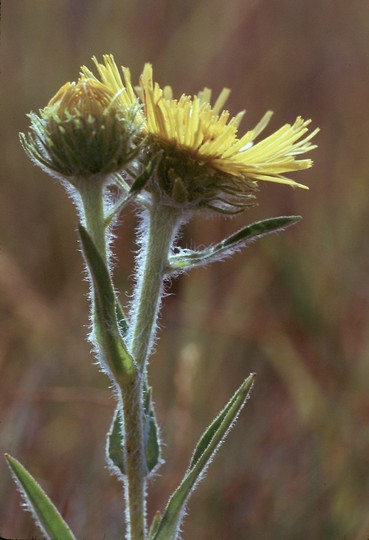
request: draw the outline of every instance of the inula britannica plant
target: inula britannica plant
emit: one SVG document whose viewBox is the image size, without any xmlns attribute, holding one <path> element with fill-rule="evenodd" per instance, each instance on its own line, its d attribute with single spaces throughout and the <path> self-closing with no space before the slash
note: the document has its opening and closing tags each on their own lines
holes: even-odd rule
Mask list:
<svg viewBox="0 0 369 540">
<path fill-rule="evenodd" d="M 91 329 L 89 337 L 100 367 L 107 375 L 116 400 L 116 410 L 107 436 L 106 459 L 110 470 L 124 485 L 122 504 L 126 526 L 125 537 L 130 540 L 175 540 L 179 535 L 188 500 L 229 432 L 248 397 L 254 380 L 254 374 L 249 375 L 204 432 L 196 446 L 182 480 L 164 508 L 149 523 L 146 512 L 147 482 L 161 465 L 161 445 L 147 369 L 157 331 L 157 321 L 166 281 L 193 268 L 221 260 L 263 235 L 281 230 L 299 221 L 299 216 L 276 217 L 248 225 L 218 243 L 200 250 L 179 248 L 178 242 L 183 226 L 197 214 L 238 214 L 253 203 L 261 182 L 275 182 L 294 187 L 305 188 L 285 175 L 312 166 L 312 161 L 302 156 L 316 147 L 311 141 L 318 130 L 309 131 L 310 120 L 297 119 L 291 124 L 286 124 L 264 139 L 259 138 L 273 115 L 268 111 L 257 125 L 243 134 L 239 129 L 243 112 L 232 118 L 224 106 L 230 92 L 225 88 L 214 101 L 210 90 L 206 88 L 193 97 L 185 95 L 175 98 L 169 86 L 162 88 L 154 81 L 151 64 L 145 65 L 137 87 L 132 84 L 129 68 L 118 69 L 112 56 L 106 55 L 101 64 L 94 58 L 97 74 L 82 66 L 79 81 L 65 84 L 39 113 L 30 113 L 30 133 L 20 135 L 23 148 L 32 161 L 64 186 L 74 202 L 78 213 L 80 243 L 90 283 Z M 128 203 L 137 207 L 140 223 L 137 233 L 138 250 L 132 299 L 128 308 L 121 306 L 110 262 L 112 249 L 111 234 L 114 225 Z M 7 454 L 6 459 L 28 507 L 45 537 L 54 540 L 70 540 L 76 537 L 40 486 L 16 459 Z"/>
</svg>

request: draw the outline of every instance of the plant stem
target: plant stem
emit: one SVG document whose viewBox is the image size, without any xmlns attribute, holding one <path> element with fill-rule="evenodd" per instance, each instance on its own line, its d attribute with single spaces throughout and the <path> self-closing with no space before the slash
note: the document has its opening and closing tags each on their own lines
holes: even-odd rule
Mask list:
<svg viewBox="0 0 369 540">
<path fill-rule="evenodd" d="M 144 540 L 146 536 L 146 485 L 147 471 L 143 420 L 144 416 L 143 399 L 145 376 L 144 368 L 154 336 L 163 288 L 163 281 L 167 264 L 168 256 L 177 227 L 178 215 L 173 209 L 158 206 L 153 207 L 144 218 L 142 229 L 143 235 L 141 251 L 139 255 L 139 262 L 138 277 L 133 302 L 133 311 L 131 323 L 131 335 L 129 341 L 130 352 L 139 368 L 135 384 L 123 396 L 123 406 L 125 433 L 125 468 L 127 480 L 125 487 L 126 497 L 129 513 L 130 531 L 129 540 Z"/>
<path fill-rule="evenodd" d="M 83 208 L 83 217 L 85 221 L 85 226 L 87 231 L 91 237 L 105 262 L 107 262 L 106 229 L 104 222 L 104 200 L 103 195 L 104 183 L 103 178 L 81 178 L 78 182 L 78 190 L 80 195 Z"/>
<path fill-rule="evenodd" d="M 129 350 L 137 365 L 136 375 L 134 379 L 118 388 L 120 407 L 123 413 L 124 423 L 124 449 L 126 520 L 127 532 L 125 537 L 129 540 L 143 540 L 147 539 L 146 522 L 146 483 L 147 473 L 145 431 L 145 414 L 143 400 L 146 373 L 145 367 L 155 333 L 169 251 L 179 223 L 178 212 L 170 208 L 154 205 L 150 211 L 146 213 L 142 228 L 143 236 L 139 260 L 138 277 L 134 296 L 129 345 Z M 90 179 L 81 181 L 78 187 L 83 207 L 83 216 L 87 230 L 104 260 L 108 265 L 108 257 L 104 217 L 103 182 Z M 93 313 L 95 328 L 105 322 L 96 320 L 96 313 Z"/>
<path fill-rule="evenodd" d="M 144 371 L 155 335 L 159 310 L 163 291 L 163 282 L 168 261 L 168 255 L 180 222 L 180 217 L 177 210 L 169 207 L 154 204 L 150 210 L 143 218 L 141 249 L 138 261 L 138 277 L 132 304 L 131 329 L 128 341 L 131 354 L 139 366 Z"/>
<path fill-rule="evenodd" d="M 126 509 L 127 540 L 146 540 L 146 482 L 147 470 L 145 453 L 144 432 L 144 414 L 142 392 L 142 374 L 137 370 L 137 376 L 135 381 L 133 381 L 129 388 L 125 388 L 123 392 L 124 443 L 124 454 L 125 480 L 124 484 Z"/>
<path fill-rule="evenodd" d="M 137 369 L 135 378 L 128 383 L 119 385 L 114 380 L 118 399 L 118 408 L 123 411 L 124 425 L 124 441 L 123 456 L 126 472 L 124 485 L 125 489 L 127 540 L 145 540 L 145 486 L 146 466 L 143 433 L 143 411 L 141 391 L 142 386 L 141 382 L 142 374 Z M 82 219 L 89 234 L 107 265 L 109 264 L 104 217 L 104 209 L 103 182 L 98 179 L 95 183 L 92 179 L 82 179 L 78 184 L 78 189 L 81 199 L 83 211 Z M 95 340 L 99 332 L 99 327 L 106 324 L 106 320 L 100 320 L 99 316 L 94 307 L 95 300 L 93 295 L 91 308 L 92 312 Z M 103 343 L 97 340 L 96 344 L 100 349 L 104 348 Z M 108 351 L 100 350 L 102 357 L 110 353 Z"/>
</svg>

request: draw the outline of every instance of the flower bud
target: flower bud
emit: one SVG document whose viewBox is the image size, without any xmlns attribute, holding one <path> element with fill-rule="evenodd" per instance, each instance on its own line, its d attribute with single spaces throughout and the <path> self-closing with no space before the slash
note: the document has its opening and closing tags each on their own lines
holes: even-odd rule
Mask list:
<svg viewBox="0 0 369 540">
<path fill-rule="evenodd" d="M 135 142 L 138 124 L 135 120 L 135 106 L 125 110 L 110 89 L 104 84 L 94 79 L 82 76 L 77 83 L 69 82 L 62 86 L 45 108 L 41 110 L 39 115 L 30 112 L 31 125 L 29 134 L 20 134 L 22 144 L 28 156 L 40 167 L 50 173 L 74 183 L 74 178 L 96 175 L 105 176 L 120 171 L 137 153 Z"/>
</svg>

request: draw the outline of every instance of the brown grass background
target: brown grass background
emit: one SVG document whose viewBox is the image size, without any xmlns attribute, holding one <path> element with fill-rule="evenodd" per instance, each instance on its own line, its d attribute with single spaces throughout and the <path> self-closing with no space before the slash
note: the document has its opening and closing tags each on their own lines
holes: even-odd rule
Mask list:
<svg viewBox="0 0 369 540">
<path fill-rule="evenodd" d="M 252 398 L 191 502 L 183 533 L 184 540 L 366 540 L 369 536 L 369 288 L 368 284 L 369 124 L 369 3 L 365 0 L 119 0 L 7 0 L 2 3 L 1 71 L 2 85 L 1 111 L 0 274 L 0 448 L 21 460 L 42 484 L 81 540 L 123 539 L 121 487 L 104 467 L 104 440 L 114 406 L 105 377 L 97 371 L 84 336 L 88 319 L 87 286 L 77 242 L 75 213 L 62 188 L 29 163 L 18 142 L 18 132 L 27 129 L 26 113 L 44 106 L 64 81 L 77 79 L 80 64 L 91 65 L 90 56 L 110 52 L 137 77 L 145 61 L 152 61 L 160 84 L 172 84 L 176 93 L 195 93 L 206 85 L 218 92 L 224 85 L 233 89 L 228 105 L 233 114 L 246 107 L 245 129 L 252 126 L 268 108 L 275 111 L 270 130 L 301 115 L 321 127 L 313 170 L 294 177 L 311 185 L 309 193 L 271 184 L 260 185 L 259 206 L 232 220 L 196 218 L 186 229 L 183 242 L 189 245 L 208 245 L 253 220 L 284 214 L 303 214 L 302 223 L 278 236 L 266 238 L 231 259 L 175 280 L 163 306 L 160 337 L 150 371 L 164 441 L 165 464 L 150 488 L 150 515 L 162 507 L 181 477 L 197 437 L 250 370 L 258 374 Z M 0 536 L 29 539 L 38 533 L 29 515 L 21 510 L 19 498 L 4 461 L 0 459 Z M 123 291 L 131 286 L 135 212 L 124 213 L 116 242 L 116 282 Z"/>
</svg>

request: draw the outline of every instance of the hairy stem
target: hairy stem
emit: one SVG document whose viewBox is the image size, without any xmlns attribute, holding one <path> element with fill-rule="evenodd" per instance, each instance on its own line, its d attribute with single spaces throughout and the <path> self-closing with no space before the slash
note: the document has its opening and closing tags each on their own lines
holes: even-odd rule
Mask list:
<svg viewBox="0 0 369 540">
<path fill-rule="evenodd" d="M 104 261 L 107 262 L 106 228 L 104 222 L 104 199 L 103 197 L 104 183 L 102 178 L 81 178 L 78 183 L 78 189 L 81 199 L 83 210 L 83 217 L 86 229 L 94 242 Z"/>
<path fill-rule="evenodd" d="M 131 354 L 141 369 L 145 370 L 146 364 L 155 336 L 158 316 L 163 290 L 163 282 L 168 262 L 168 256 L 180 222 L 180 218 L 177 210 L 167 206 L 155 205 L 148 212 L 143 215 L 141 249 L 139 254 L 137 283 L 132 304 L 131 329 L 128 341 Z"/>
<path fill-rule="evenodd" d="M 146 485 L 147 471 L 144 434 L 144 416 L 143 399 L 145 379 L 144 369 L 154 336 L 163 288 L 163 281 L 167 264 L 168 256 L 177 227 L 178 215 L 171 209 L 157 206 L 152 208 L 149 214 L 145 216 L 142 229 L 143 235 L 139 260 L 138 277 L 132 306 L 133 310 L 129 343 L 130 352 L 136 362 L 138 369 L 137 379 L 135 383 L 123 397 L 123 408 L 125 432 L 125 468 L 127 480 L 125 489 L 130 518 L 130 540 L 144 540 L 147 534 L 145 521 L 146 515 Z"/>
<path fill-rule="evenodd" d="M 138 276 L 133 303 L 128 347 L 137 367 L 135 378 L 117 388 L 119 396 L 119 406 L 123 413 L 124 425 L 124 459 L 125 479 L 124 483 L 126 511 L 127 540 L 143 540 L 147 539 L 146 522 L 146 480 L 148 473 L 146 460 L 145 415 L 143 400 L 146 372 L 145 367 L 154 337 L 163 288 L 163 282 L 168 262 L 168 256 L 179 222 L 178 212 L 172 209 L 155 205 L 143 218 L 141 246 L 138 264 Z M 83 218 L 87 230 L 108 266 L 108 255 L 104 217 L 103 182 L 82 181 L 79 188 L 83 209 Z M 95 331 L 107 322 L 96 319 L 97 315 L 94 309 L 94 301 L 92 297 L 92 308 Z M 106 351 L 101 351 L 103 356 Z"/>
<path fill-rule="evenodd" d="M 123 411 L 124 425 L 124 441 L 123 456 L 126 474 L 125 479 L 126 527 L 127 531 L 126 536 L 127 540 L 145 540 L 145 486 L 146 466 L 143 435 L 143 411 L 141 391 L 141 373 L 137 369 L 135 378 L 126 384 L 121 382 L 121 386 L 115 381 L 116 391 L 118 395 L 118 407 Z M 109 264 L 108 249 L 106 239 L 106 230 L 104 222 L 104 209 L 103 182 L 98 179 L 95 183 L 93 178 L 81 180 L 78 185 L 78 189 L 81 199 L 83 212 L 81 217 L 89 234 L 107 265 Z M 102 326 L 108 323 L 104 320 L 100 320 L 94 306 L 96 301 L 92 295 L 92 312 L 94 332 L 96 344 L 100 349 L 104 348 L 103 343 L 97 339 Z M 99 350 L 103 358 L 109 351 Z"/>
<path fill-rule="evenodd" d="M 126 536 L 127 540 L 146 540 L 146 485 L 147 469 L 145 453 L 144 432 L 144 412 L 143 407 L 141 373 L 137 371 L 137 379 L 123 391 L 124 444 L 124 453 L 125 481 L 124 485 L 126 508 L 126 519 L 127 531 Z"/>
</svg>

